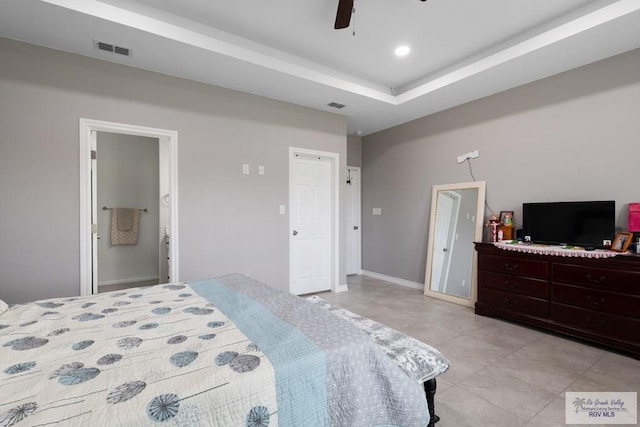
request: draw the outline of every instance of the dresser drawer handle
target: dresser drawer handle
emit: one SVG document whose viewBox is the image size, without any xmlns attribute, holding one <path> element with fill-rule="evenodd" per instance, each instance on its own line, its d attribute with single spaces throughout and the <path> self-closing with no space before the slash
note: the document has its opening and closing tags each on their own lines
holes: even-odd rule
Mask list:
<svg viewBox="0 0 640 427">
<path fill-rule="evenodd" d="M 586 301 L 595 306 L 597 306 L 601 305 L 605 303 L 606 299 L 603 297 L 597 300 L 593 299 L 590 295 L 587 295 L 586 297 Z"/>
<path fill-rule="evenodd" d="M 518 305 L 519 304 L 519 300 L 513 299 L 511 299 L 507 297 L 507 298 L 504 299 L 504 302 L 509 305 L 514 306 Z"/>
<path fill-rule="evenodd" d="M 590 323 L 596 326 L 600 327 L 606 325 L 607 322 L 606 319 L 597 319 L 592 316 L 590 316 L 589 319 Z"/>
<path fill-rule="evenodd" d="M 505 279 L 504 285 L 512 289 L 516 289 L 520 286 L 518 282 L 513 282 L 506 280 Z"/>
<path fill-rule="evenodd" d="M 591 274 L 587 274 L 586 279 L 591 283 L 601 285 L 606 281 L 606 277 L 605 276 L 601 276 L 598 278 L 597 279 L 592 276 Z"/>
<path fill-rule="evenodd" d="M 504 263 L 504 268 L 509 271 L 513 271 L 517 269 L 519 265 L 517 264 Z"/>
</svg>

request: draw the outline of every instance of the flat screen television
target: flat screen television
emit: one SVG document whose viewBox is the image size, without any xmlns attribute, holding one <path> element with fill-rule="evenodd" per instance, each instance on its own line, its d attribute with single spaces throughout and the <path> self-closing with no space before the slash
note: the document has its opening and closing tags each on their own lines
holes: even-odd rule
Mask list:
<svg viewBox="0 0 640 427">
<path fill-rule="evenodd" d="M 535 243 L 550 244 L 563 244 L 596 248 L 603 248 L 605 239 L 611 241 L 615 235 L 615 201 L 586 201 L 578 202 L 523 203 L 523 237 Z"/>
</svg>

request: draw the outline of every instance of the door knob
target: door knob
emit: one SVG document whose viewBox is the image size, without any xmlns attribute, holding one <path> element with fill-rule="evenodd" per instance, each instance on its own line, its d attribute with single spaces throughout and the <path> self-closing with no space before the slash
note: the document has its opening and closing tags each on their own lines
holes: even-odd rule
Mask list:
<svg viewBox="0 0 640 427">
<path fill-rule="evenodd" d="M 293 230 L 293 236 L 296 236 L 298 234 L 297 230 Z"/>
<path fill-rule="evenodd" d="M 354 230 L 358 230 L 359 228 L 359 226 L 354 226 L 353 228 Z"/>
<path fill-rule="evenodd" d="M 442 252 L 446 252 L 449 250 L 446 248 L 441 249 L 444 251 Z"/>
</svg>

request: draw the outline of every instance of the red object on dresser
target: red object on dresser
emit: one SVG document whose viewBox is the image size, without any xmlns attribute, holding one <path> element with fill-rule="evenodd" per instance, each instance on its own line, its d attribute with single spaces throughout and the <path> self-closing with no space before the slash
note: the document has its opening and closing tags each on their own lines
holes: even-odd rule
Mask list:
<svg viewBox="0 0 640 427">
<path fill-rule="evenodd" d="M 640 203 L 629 203 L 628 208 L 628 231 L 633 232 L 640 232 Z"/>
</svg>

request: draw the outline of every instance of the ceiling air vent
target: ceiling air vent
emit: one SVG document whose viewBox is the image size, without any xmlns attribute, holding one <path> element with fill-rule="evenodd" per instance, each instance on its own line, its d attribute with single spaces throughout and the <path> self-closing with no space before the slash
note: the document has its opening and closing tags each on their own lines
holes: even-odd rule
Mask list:
<svg viewBox="0 0 640 427">
<path fill-rule="evenodd" d="M 114 48 L 114 46 L 113 45 L 101 42 L 96 42 L 96 45 L 99 50 L 107 51 L 109 52 L 113 52 Z"/>
<path fill-rule="evenodd" d="M 114 46 L 114 53 L 123 55 L 128 56 L 130 56 L 130 50 L 127 48 L 120 47 L 118 46 Z"/>
<path fill-rule="evenodd" d="M 127 56 L 131 56 L 131 50 L 128 48 L 117 46 L 107 43 L 98 41 L 94 41 L 94 45 L 96 49 L 103 51 L 117 54 Z"/>
<path fill-rule="evenodd" d="M 328 106 L 333 108 L 340 109 L 344 108 L 346 105 L 335 102 L 329 102 L 331 103 L 327 104 Z"/>
</svg>

